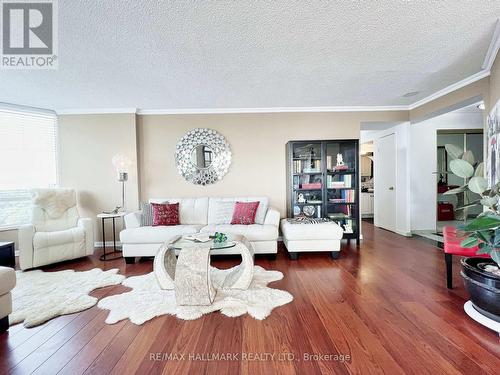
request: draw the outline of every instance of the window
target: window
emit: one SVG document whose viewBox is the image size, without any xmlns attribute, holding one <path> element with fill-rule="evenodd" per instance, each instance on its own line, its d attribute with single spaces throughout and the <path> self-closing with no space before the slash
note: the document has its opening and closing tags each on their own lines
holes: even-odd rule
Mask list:
<svg viewBox="0 0 500 375">
<path fill-rule="evenodd" d="M 57 187 L 57 139 L 56 119 L 55 115 L 0 109 L 0 227 L 13 227 L 30 222 L 30 209 L 31 201 L 29 189 L 36 187 Z"/>
</svg>

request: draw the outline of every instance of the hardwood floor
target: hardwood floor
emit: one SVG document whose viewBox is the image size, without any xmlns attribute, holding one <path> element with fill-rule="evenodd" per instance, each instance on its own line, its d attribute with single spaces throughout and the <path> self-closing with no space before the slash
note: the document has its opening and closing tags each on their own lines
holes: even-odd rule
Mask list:
<svg viewBox="0 0 500 375">
<path fill-rule="evenodd" d="M 19 325 L 13 326 L 8 333 L 0 334 L 0 373 L 5 374 L 107 374 L 158 373 L 175 374 L 189 373 L 248 374 L 382 373 L 395 374 L 495 374 L 500 367 L 500 342 L 497 335 L 468 318 L 462 310 L 467 296 L 460 279 L 458 258 L 454 265 L 455 290 L 450 291 L 445 288 L 445 271 L 442 251 L 423 241 L 405 238 L 363 223 L 365 238 L 360 248 L 344 244 L 340 259 L 334 261 L 325 253 L 302 255 L 298 261 L 290 261 L 282 245 L 276 261 L 258 257 L 256 263 L 267 269 L 275 269 L 284 272 L 285 278 L 271 285 L 294 294 L 294 302 L 276 309 L 264 322 L 248 317 L 228 318 L 216 312 L 194 321 L 183 321 L 170 316 L 158 317 L 139 327 L 125 320 L 112 326 L 103 323 L 108 312 L 95 307 L 80 313 L 59 317 L 39 327 L 26 329 Z M 143 274 L 152 271 L 152 260 L 127 266 L 123 260 L 100 262 L 97 255 L 92 257 L 44 268 L 48 271 L 72 268 L 82 270 L 98 267 L 105 269 L 117 268 L 127 276 Z M 128 290 L 123 285 L 96 290 L 93 295 L 99 298 Z M 216 266 L 225 268 L 236 264 L 238 260 L 216 258 L 212 263 Z M 207 360 L 209 355 L 230 353 L 229 360 Z M 154 360 L 155 353 L 176 356 L 168 360 Z M 306 360 L 305 355 L 324 356 Z"/>
</svg>

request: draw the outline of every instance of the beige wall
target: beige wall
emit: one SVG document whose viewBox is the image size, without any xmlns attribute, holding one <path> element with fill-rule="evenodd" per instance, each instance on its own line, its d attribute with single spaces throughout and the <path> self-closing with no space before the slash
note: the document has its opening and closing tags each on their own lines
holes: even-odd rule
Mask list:
<svg viewBox="0 0 500 375">
<path fill-rule="evenodd" d="M 0 231 L 0 242 L 15 242 L 15 249 L 18 249 L 18 244 L 17 237 L 18 239 L 17 230 L 7 230 L 5 231 Z"/>
<path fill-rule="evenodd" d="M 490 85 L 489 83 L 490 77 L 487 77 L 473 83 L 425 104 L 410 111 L 409 116 L 411 122 L 414 122 L 439 115 L 443 113 L 441 111 L 472 98 L 477 97 L 482 97 L 487 105 L 490 97 Z"/>
<path fill-rule="evenodd" d="M 238 196 L 260 195 L 269 197 L 272 205 L 279 209 L 283 215 L 286 211 L 286 164 L 285 145 L 290 140 L 299 140 L 359 138 L 361 121 L 404 121 L 408 119 L 407 112 L 344 112 L 342 113 L 286 113 L 264 114 L 184 115 L 156 115 L 138 116 L 138 134 L 141 195 L 142 201 L 152 197 Z M 231 147 L 233 155 L 231 168 L 222 181 L 210 186 L 197 186 L 187 182 L 178 174 L 175 166 L 174 155 L 176 143 L 187 131 L 199 127 L 207 127 L 218 131 L 225 136 Z"/>
<path fill-rule="evenodd" d="M 126 205 L 133 209 L 138 208 L 138 187 L 137 164 L 136 131 L 135 114 L 111 114 L 107 115 L 66 115 L 58 117 L 59 135 L 59 173 L 61 186 L 75 188 L 78 192 L 78 204 L 81 217 L 92 217 L 95 221 L 96 241 L 101 241 L 101 229 L 94 216 L 103 210 L 110 210 L 121 203 L 121 186 L 117 179 L 117 175 L 111 161 L 112 157 L 119 152 L 128 156 L 133 161 L 133 166 L 129 172 L 129 179 L 126 184 Z M 109 229 L 112 225 L 108 225 L 107 240 L 111 240 Z"/>
</svg>

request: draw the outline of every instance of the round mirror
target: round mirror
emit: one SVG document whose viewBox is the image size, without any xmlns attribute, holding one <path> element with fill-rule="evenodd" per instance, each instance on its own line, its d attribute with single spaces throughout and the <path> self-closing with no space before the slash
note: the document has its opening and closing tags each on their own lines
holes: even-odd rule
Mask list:
<svg viewBox="0 0 500 375">
<path fill-rule="evenodd" d="M 191 152 L 191 162 L 196 168 L 201 169 L 205 169 L 210 167 L 212 163 L 213 157 L 213 150 L 208 146 L 204 144 L 200 144 L 193 148 Z"/>
<path fill-rule="evenodd" d="M 225 138 L 221 134 L 214 130 L 206 128 L 197 128 L 188 132 L 178 141 L 175 153 L 175 159 L 178 172 L 188 181 L 198 185 L 203 185 L 212 184 L 221 180 L 228 171 L 231 161 L 231 152 L 230 147 Z"/>
</svg>

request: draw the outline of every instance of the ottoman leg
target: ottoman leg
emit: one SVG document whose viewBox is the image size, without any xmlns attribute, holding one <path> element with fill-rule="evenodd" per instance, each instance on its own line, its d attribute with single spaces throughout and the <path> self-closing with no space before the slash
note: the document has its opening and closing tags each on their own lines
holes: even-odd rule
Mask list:
<svg viewBox="0 0 500 375">
<path fill-rule="evenodd" d="M 340 257 L 340 251 L 332 251 L 331 253 L 331 257 L 334 259 L 339 259 Z"/>
<path fill-rule="evenodd" d="M 9 320 L 8 316 L 4 317 L 5 318 L 0 319 L 0 333 L 2 333 L 8 330 L 9 326 Z"/>
<path fill-rule="evenodd" d="M 299 253 L 297 252 L 289 252 L 289 256 L 291 260 L 298 260 L 299 256 Z"/>
</svg>

